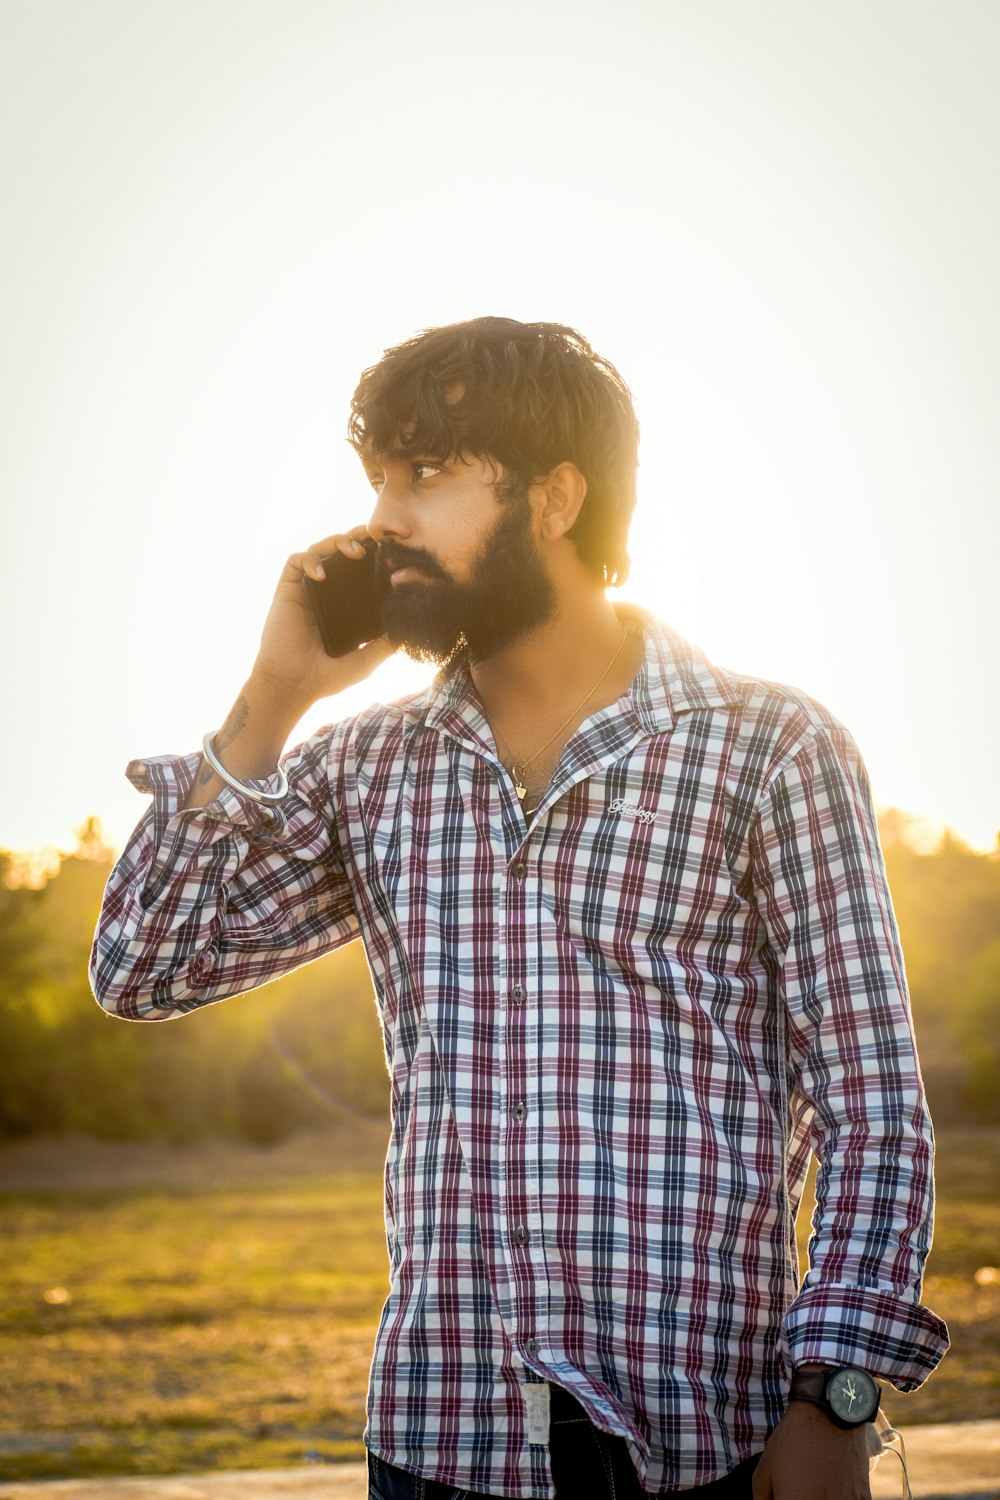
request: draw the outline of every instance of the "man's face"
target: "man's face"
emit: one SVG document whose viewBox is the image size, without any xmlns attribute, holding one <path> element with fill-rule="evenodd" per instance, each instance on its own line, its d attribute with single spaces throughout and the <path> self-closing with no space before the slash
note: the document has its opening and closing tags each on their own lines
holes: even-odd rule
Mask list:
<svg viewBox="0 0 1000 1500">
<path fill-rule="evenodd" d="M 367 468 L 379 498 L 368 528 L 379 544 L 375 570 L 381 618 L 387 637 L 417 660 L 447 662 L 463 639 L 473 660 L 484 660 L 551 617 L 555 607 L 555 591 L 532 534 L 530 505 L 524 493 L 501 501 L 496 496 L 493 467 L 477 459 L 446 463 L 394 458 Z"/>
</svg>

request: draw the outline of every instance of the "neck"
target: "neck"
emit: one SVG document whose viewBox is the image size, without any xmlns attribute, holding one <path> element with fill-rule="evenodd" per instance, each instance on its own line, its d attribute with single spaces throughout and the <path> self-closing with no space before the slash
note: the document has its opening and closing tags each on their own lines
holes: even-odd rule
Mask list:
<svg viewBox="0 0 1000 1500">
<path fill-rule="evenodd" d="M 560 598 L 555 614 L 548 622 L 484 661 L 472 664 L 471 676 L 488 717 L 512 713 L 529 714 L 537 710 L 546 721 L 552 717 L 554 705 L 580 696 L 595 679 L 595 669 L 610 662 L 622 641 L 623 627 L 612 606 L 600 590 L 585 595 Z M 628 681 L 638 665 L 626 650 L 616 666 L 627 656 Z"/>
</svg>

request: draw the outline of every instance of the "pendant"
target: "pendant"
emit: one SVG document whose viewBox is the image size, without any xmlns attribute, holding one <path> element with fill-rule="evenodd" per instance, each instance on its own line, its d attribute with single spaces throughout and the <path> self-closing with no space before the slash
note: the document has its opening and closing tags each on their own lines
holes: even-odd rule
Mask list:
<svg viewBox="0 0 1000 1500">
<path fill-rule="evenodd" d="M 515 791 L 519 801 L 523 802 L 527 792 L 526 786 L 522 784 L 517 773 L 516 765 L 511 765 L 511 774 L 515 787 Z"/>
</svg>

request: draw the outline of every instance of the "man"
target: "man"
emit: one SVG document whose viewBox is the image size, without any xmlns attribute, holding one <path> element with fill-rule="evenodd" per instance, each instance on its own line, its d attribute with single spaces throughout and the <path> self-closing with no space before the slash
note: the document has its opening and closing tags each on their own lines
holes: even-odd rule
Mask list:
<svg viewBox="0 0 1000 1500">
<path fill-rule="evenodd" d="M 170 1017 L 240 992 L 361 935 L 373 972 L 392 1083 L 392 1133 L 385 1178 L 391 1287 L 375 1345 L 367 1433 L 372 1496 L 625 1496 L 685 1489 L 707 1497 L 843 1500 L 868 1495 L 866 1436 L 882 1378 L 912 1390 L 943 1355 L 947 1330 L 917 1299 L 930 1230 L 931 1139 L 912 1042 L 902 966 L 864 771 L 846 731 L 803 694 L 722 671 L 647 614 L 610 603 L 605 587 L 625 579 L 638 430 L 625 383 L 572 329 L 489 318 L 432 331 L 387 352 L 357 388 L 349 432 L 376 494 L 368 525 L 322 541 L 285 564 L 251 677 L 203 757 L 134 763 L 129 774 L 154 800 L 110 881 L 94 952 L 94 986 L 105 1009 L 136 1020 Z M 336 660 L 324 655 L 303 586 L 335 550 L 356 559 L 374 538 L 384 637 Z M 277 763 L 290 730 L 312 703 L 362 679 L 396 646 L 444 665 L 428 691 L 333 725 Z M 792 1227 L 811 1148 L 820 1159 L 819 1202 L 808 1275 L 799 1289 Z"/>
</svg>

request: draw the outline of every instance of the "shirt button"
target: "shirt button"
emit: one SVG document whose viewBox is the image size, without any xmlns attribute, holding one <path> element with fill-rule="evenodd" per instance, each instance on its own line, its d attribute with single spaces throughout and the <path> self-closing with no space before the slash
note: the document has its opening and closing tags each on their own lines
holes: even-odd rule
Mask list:
<svg viewBox="0 0 1000 1500">
<path fill-rule="evenodd" d="M 520 1122 L 524 1120 L 526 1115 L 526 1108 L 524 1103 L 519 1101 L 512 1109 L 511 1113 L 514 1120 Z"/>
<path fill-rule="evenodd" d="M 533 1338 L 529 1338 L 524 1345 L 526 1354 L 531 1358 L 536 1358 L 539 1351 L 539 1346 L 537 1340 Z"/>
<path fill-rule="evenodd" d="M 525 990 L 519 983 L 510 990 L 510 997 L 514 1004 L 518 1005 L 522 1004 L 525 998 Z"/>
<path fill-rule="evenodd" d="M 527 873 L 527 867 L 522 863 L 515 866 L 514 871 L 514 877 L 519 881 L 524 880 Z"/>
<path fill-rule="evenodd" d="M 514 1239 L 517 1245 L 522 1246 L 527 1244 L 529 1237 L 528 1231 L 524 1225 L 518 1225 L 514 1231 Z"/>
</svg>

